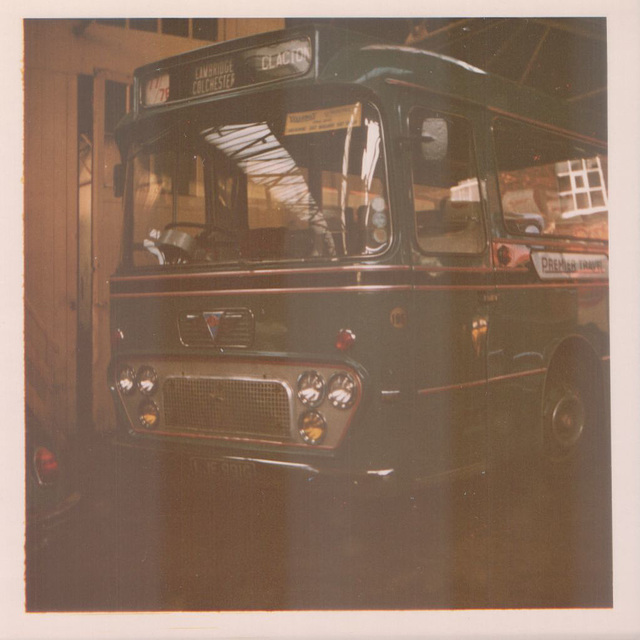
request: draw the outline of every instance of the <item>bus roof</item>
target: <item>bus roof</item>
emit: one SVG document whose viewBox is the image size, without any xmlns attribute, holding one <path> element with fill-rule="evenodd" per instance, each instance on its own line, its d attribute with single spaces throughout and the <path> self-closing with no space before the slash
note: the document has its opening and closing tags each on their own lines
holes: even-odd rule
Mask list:
<svg viewBox="0 0 640 640">
<path fill-rule="evenodd" d="M 604 141 L 606 133 L 594 114 L 575 104 L 566 102 L 447 56 L 430 51 L 385 43 L 364 35 L 323 25 L 306 25 L 299 27 L 218 43 L 140 67 L 135 72 L 137 97 L 132 118 L 144 117 L 173 105 L 215 100 L 243 92 L 250 93 L 277 85 L 320 83 L 355 83 L 375 89 L 382 83 L 410 87 L 490 109 L 497 114 L 505 114 Z M 162 84 L 167 84 L 165 95 Z"/>
</svg>

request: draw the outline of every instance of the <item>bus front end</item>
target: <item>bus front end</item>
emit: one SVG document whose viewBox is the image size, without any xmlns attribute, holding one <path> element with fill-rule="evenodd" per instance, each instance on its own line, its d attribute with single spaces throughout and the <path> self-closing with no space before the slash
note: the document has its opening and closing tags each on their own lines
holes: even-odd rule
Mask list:
<svg viewBox="0 0 640 640">
<path fill-rule="evenodd" d="M 352 483 L 385 482 L 396 474 L 404 411 L 401 399 L 408 396 L 410 354 L 405 331 L 411 288 L 409 267 L 402 264 L 390 203 L 383 112 L 372 91 L 356 84 L 333 84 L 317 79 L 322 56 L 319 31 L 274 34 L 210 47 L 136 72 L 134 111 L 119 128 L 119 141 L 126 163 L 123 262 L 111 282 L 111 311 L 114 348 L 109 377 L 120 426 L 119 443 L 136 456 L 146 451 L 159 458 L 180 458 L 181 470 L 233 480 L 284 473 L 308 480 L 339 477 Z"/>
</svg>

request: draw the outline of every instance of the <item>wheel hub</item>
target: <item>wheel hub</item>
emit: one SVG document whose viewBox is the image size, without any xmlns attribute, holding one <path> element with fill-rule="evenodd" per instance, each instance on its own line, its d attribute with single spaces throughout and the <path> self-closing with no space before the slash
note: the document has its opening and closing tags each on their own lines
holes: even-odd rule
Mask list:
<svg viewBox="0 0 640 640">
<path fill-rule="evenodd" d="M 572 393 L 564 396 L 558 401 L 553 410 L 551 422 L 552 432 L 555 439 L 560 446 L 565 449 L 573 447 L 577 443 L 581 436 L 585 426 L 585 411 L 583 403 L 579 396 Z"/>
</svg>

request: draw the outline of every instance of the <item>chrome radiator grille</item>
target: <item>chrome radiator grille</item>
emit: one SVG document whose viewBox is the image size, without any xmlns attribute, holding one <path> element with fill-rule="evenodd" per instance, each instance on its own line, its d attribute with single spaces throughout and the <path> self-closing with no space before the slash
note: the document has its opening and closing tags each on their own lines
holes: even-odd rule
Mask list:
<svg viewBox="0 0 640 640">
<path fill-rule="evenodd" d="M 286 387 L 280 382 L 260 380 L 196 378 L 168 378 L 163 386 L 164 422 L 167 429 L 179 431 L 194 431 L 222 435 L 256 436 L 269 438 L 290 439 L 290 403 Z"/>
</svg>

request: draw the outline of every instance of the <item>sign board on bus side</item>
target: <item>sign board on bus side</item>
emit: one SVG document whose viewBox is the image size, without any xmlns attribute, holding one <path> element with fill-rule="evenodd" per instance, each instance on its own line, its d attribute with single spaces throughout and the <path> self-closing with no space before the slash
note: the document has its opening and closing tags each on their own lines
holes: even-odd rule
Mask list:
<svg viewBox="0 0 640 640">
<path fill-rule="evenodd" d="M 544 280 L 571 278 L 572 279 L 595 279 L 608 278 L 608 257 L 604 254 L 576 253 L 536 251 L 531 253 L 531 258 L 539 277 Z"/>
</svg>

